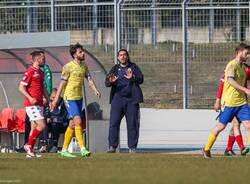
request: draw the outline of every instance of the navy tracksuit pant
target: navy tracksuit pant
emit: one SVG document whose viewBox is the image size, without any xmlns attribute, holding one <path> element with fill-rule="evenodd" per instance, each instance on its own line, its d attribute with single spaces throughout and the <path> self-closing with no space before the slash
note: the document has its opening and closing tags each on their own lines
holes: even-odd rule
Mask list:
<svg viewBox="0 0 250 184">
<path fill-rule="evenodd" d="M 27 142 L 28 143 L 29 136 L 31 129 L 31 123 L 28 115 L 26 113 L 25 124 L 25 131 L 24 142 L 24 146 Z"/>
<path fill-rule="evenodd" d="M 111 146 L 115 148 L 117 148 L 119 139 L 120 125 L 122 119 L 125 115 L 127 127 L 128 145 L 129 149 L 135 148 L 137 147 L 139 135 L 140 114 L 140 110 L 139 105 L 137 102 L 136 104 L 125 99 L 117 95 L 115 95 L 112 101 L 111 106 L 110 120 L 109 133 L 109 146 Z"/>
</svg>

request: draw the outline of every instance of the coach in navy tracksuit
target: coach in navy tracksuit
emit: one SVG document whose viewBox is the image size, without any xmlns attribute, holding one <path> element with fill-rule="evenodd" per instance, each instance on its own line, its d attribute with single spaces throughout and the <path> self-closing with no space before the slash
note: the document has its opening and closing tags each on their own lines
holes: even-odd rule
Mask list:
<svg viewBox="0 0 250 184">
<path fill-rule="evenodd" d="M 143 96 L 142 91 L 139 85 L 143 83 L 143 75 L 138 66 L 130 61 L 128 51 L 124 49 L 120 49 L 117 56 L 119 63 L 112 67 L 106 78 L 105 83 L 105 87 L 111 87 L 110 97 L 111 109 L 110 117 L 109 136 L 109 148 L 108 153 L 114 153 L 118 145 L 120 126 L 121 120 L 125 115 L 127 125 L 128 137 L 128 146 L 130 152 L 135 152 L 138 142 L 139 134 L 140 114 L 140 110 L 139 103 L 143 102 Z"/>
</svg>

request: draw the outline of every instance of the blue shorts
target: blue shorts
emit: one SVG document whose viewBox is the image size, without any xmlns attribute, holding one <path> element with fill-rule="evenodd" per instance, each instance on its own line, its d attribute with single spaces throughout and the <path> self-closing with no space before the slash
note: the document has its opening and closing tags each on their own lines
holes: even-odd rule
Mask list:
<svg viewBox="0 0 250 184">
<path fill-rule="evenodd" d="M 76 116 L 82 116 L 82 106 L 83 102 L 82 99 L 80 100 L 65 100 L 64 102 L 68 113 L 67 117 L 69 118 L 67 119 L 71 119 L 75 117 Z"/>
<path fill-rule="evenodd" d="M 245 105 L 234 107 L 230 107 L 226 106 L 222 112 L 220 113 L 219 118 L 219 122 L 225 125 L 227 125 L 228 122 L 231 122 L 234 117 L 236 117 L 239 122 L 246 121 L 246 120 L 250 120 L 250 110 L 248 104 L 245 104 Z"/>
</svg>

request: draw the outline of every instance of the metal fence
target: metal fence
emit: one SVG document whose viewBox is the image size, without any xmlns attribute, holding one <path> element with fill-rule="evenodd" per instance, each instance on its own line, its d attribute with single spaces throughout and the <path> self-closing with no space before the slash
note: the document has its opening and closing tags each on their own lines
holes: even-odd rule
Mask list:
<svg viewBox="0 0 250 184">
<path fill-rule="evenodd" d="M 216 94 L 219 78 L 226 64 L 233 56 L 234 47 L 240 42 L 250 42 L 249 27 L 250 3 L 246 0 L 205 0 L 201 1 L 193 0 L 118 0 L 114 1 L 110 0 L 14 0 L 10 1 L 2 0 L 0 4 L 0 34 L 59 31 L 71 31 L 71 43 L 79 42 L 102 62 L 108 70 L 114 62 L 118 48 L 124 47 L 129 49 L 132 60 L 140 66 L 145 76 L 145 83 L 142 85 L 145 97 L 144 106 L 149 107 L 172 108 L 212 108 Z"/>
</svg>

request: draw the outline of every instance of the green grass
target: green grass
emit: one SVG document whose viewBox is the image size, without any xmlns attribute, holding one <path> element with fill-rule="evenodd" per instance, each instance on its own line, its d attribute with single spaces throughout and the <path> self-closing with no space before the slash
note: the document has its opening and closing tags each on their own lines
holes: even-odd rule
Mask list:
<svg viewBox="0 0 250 184">
<path fill-rule="evenodd" d="M 74 183 L 95 183 L 108 184 L 112 183 L 123 184 L 134 183 L 138 184 L 153 183 L 225 183 L 247 183 L 249 175 L 249 165 L 250 157 L 215 157 L 210 160 L 206 160 L 200 155 L 181 155 L 159 154 L 94 154 L 88 158 L 83 158 L 79 157 L 71 159 L 62 158 L 55 154 L 43 154 L 43 157 L 38 159 L 27 159 L 24 154 L 0 154 L 0 184 L 9 181 L 16 181 L 16 183 L 34 184 L 41 183 L 59 183 L 63 184 Z"/>
</svg>

